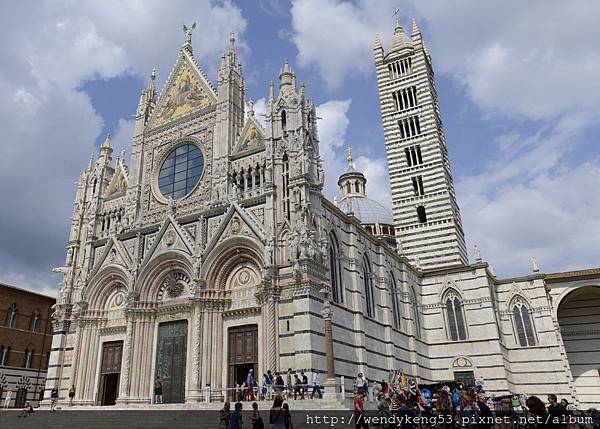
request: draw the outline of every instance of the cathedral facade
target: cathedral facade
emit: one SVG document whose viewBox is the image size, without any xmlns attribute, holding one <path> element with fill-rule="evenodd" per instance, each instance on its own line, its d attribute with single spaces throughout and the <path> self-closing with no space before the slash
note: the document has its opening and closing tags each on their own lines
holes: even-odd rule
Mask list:
<svg viewBox="0 0 600 429">
<path fill-rule="evenodd" d="M 200 402 L 208 385 L 213 397 L 221 397 L 252 368 L 256 374 L 292 369 L 328 374 L 331 387 L 345 379 L 348 389 L 358 371 L 373 381 L 386 378 L 389 369 L 400 369 L 424 382 L 457 379 L 483 384 L 490 393 L 560 394 L 583 406 L 600 404 L 600 363 L 594 352 L 600 347 L 600 269 L 544 275 L 532 259 L 532 272 L 520 278 L 500 279 L 476 248 L 472 264 L 468 260 L 436 93 L 431 58 L 415 23 L 410 38 L 398 24 L 387 51 L 377 39 L 374 52 L 392 191 L 392 211 L 369 198 L 367 181 L 348 156 L 348 169 L 339 177 L 340 197 L 334 203 L 323 196 L 324 171 L 320 157 L 316 107 L 286 61 L 276 84 L 269 83 L 265 123 L 256 119 L 251 102 L 245 100 L 245 83 L 232 35 L 221 61 L 215 88 L 193 56 L 190 28 L 163 91 L 157 96 L 154 71 L 138 102 L 129 166 L 123 153 L 114 160 L 109 138 L 101 145 L 98 160 L 91 159 L 79 179 L 65 266 L 56 269 L 64 274 L 53 318 L 53 341 L 46 391 L 58 386 L 61 399 L 75 386 L 75 405 L 150 404 L 155 380 L 162 380 L 164 402 Z"/>
</svg>

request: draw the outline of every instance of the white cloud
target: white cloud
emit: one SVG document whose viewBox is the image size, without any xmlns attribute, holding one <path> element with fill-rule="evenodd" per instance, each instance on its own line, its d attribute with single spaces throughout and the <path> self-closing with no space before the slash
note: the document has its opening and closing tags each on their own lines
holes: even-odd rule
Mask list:
<svg viewBox="0 0 600 429">
<path fill-rule="evenodd" d="M 114 150 L 114 154 L 120 154 L 122 150 L 125 150 L 126 154 L 130 154 L 131 144 L 135 122 L 133 119 L 127 120 L 121 118 L 118 122 L 116 130 L 113 136 L 111 136 L 111 142 Z"/>
<path fill-rule="evenodd" d="M 600 105 L 596 102 L 600 95 L 600 83 L 597 78 L 597 71 L 600 67 L 600 47 L 596 41 L 600 38 L 600 29 L 597 18 L 600 14 L 600 3 L 591 1 L 581 2 L 575 5 L 565 2 L 528 2 L 526 6 L 516 0 L 500 2 L 412 2 L 416 12 L 427 25 L 427 40 L 438 71 L 451 74 L 466 87 L 468 94 L 478 107 L 490 112 L 536 119 L 551 118 L 567 113 L 584 110 L 600 116 Z"/>
<path fill-rule="evenodd" d="M 426 42 L 433 56 L 434 66 L 438 71 L 450 74 L 465 87 L 469 96 L 477 106 L 489 112 L 536 119 L 553 117 L 573 111 L 588 110 L 600 117 L 600 82 L 597 78 L 597 71 L 600 67 L 600 30 L 596 17 L 600 15 L 600 3 L 590 1 L 574 5 L 564 2 L 529 2 L 525 8 L 519 0 L 508 0 L 504 2 L 438 2 L 413 0 L 401 2 L 400 18 L 406 25 L 414 15 L 422 25 Z M 393 19 L 390 13 L 399 5 L 392 1 L 359 0 L 354 2 L 344 2 L 337 0 L 304 0 L 293 2 L 291 39 L 298 49 L 298 63 L 304 67 L 314 67 L 328 87 L 335 89 L 354 73 L 373 74 L 373 42 L 376 34 L 381 33 L 385 46 L 393 31 Z"/>
<path fill-rule="evenodd" d="M 265 117 L 267 109 L 266 99 L 267 98 L 263 97 L 253 102 L 255 103 L 254 104 L 254 109 L 255 117 L 259 122 L 261 125 L 265 126 Z"/>
<path fill-rule="evenodd" d="M 320 145 L 320 155 L 324 162 L 325 176 L 324 194 L 331 200 L 339 194 L 337 182 L 338 178 L 343 172 L 347 166 L 347 147 L 344 151 L 346 135 L 350 122 L 348 116 L 348 112 L 351 106 L 351 99 L 345 100 L 332 100 L 322 103 L 316 108 L 319 119 L 318 126 Z M 354 157 L 356 168 L 364 173 L 367 180 L 367 193 L 369 197 L 377 200 L 386 206 L 390 206 L 389 180 L 387 173 L 387 160 L 380 158 L 375 159 L 362 155 L 358 156 L 355 150 Z"/>
<path fill-rule="evenodd" d="M 356 159 L 355 163 L 357 170 L 362 171 L 367 179 L 366 192 L 368 197 L 376 200 L 391 210 L 391 196 L 387 164 L 387 160 L 384 158 L 371 158 L 364 156 L 360 156 Z"/>
<path fill-rule="evenodd" d="M 0 127 L 2 134 L 0 145 L 0 238 L 0 281 L 12 282 L 17 286 L 40 290 L 51 290 L 59 283 L 61 277 L 50 273 L 52 267 L 63 263 L 76 181 L 90 154 L 97 151 L 94 144 L 103 126 L 103 119 L 95 112 L 88 96 L 80 90 L 87 80 L 107 79 L 126 74 L 140 74 L 146 77 L 155 64 L 159 69 L 159 81 L 166 78 L 176 58 L 183 36 L 181 29 L 182 23 L 198 22 L 193 41 L 195 55 L 209 73 L 217 68 L 221 52 L 225 50 L 231 29 L 242 34 L 246 25 L 239 8 L 228 1 L 219 2 L 190 0 L 175 2 L 148 1 L 60 2 L 48 0 L 32 8 L 29 4 L 14 2 L 0 4 L 0 48 L 3 58 L 0 74 Z M 133 122 L 125 118 L 120 120 L 113 141 L 117 151 L 130 145 Z"/>
<path fill-rule="evenodd" d="M 593 159 L 571 167 L 563 164 L 562 158 L 575 145 L 579 135 L 577 124 L 581 122 L 581 118 L 566 118 L 548 132 L 539 132 L 531 136 L 512 135 L 497 140 L 502 156 L 484 165 L 484 172 L 471 176 L 461 176 L 457 182 L 458 197 L 470 249 L 476 243 L 480 246 L 485 258 L 495 265 L 500 275 L 516 275 L 528 272 L 530 268 L 529 258 L 535 255 L 542 270 L 549 271 L 583 268 L 598 265 L 597 256 L 600 252 L 600 219 L 597 214 L 600 210 L 600 200 L 596 197 L 600 182 L 600 159 Z M 510 154 L 515 146 L 522 148 L 515 154 Z"/>
<path fill-rule="evenodd" d="M 297 61 L 301 67 L 314 67 L 330 89 L 338 88 L 346 77 L 357 73 L 365 75 L 373 71 L 373 42 L 378 31 L 393 31 L 391 15 L 396 6 L 396 2 L 368 0 L 353 3 L 334 0 L 305 0 L 292 2 L 292 29 L 291 39 L 299 51 Z"/>
</svg>

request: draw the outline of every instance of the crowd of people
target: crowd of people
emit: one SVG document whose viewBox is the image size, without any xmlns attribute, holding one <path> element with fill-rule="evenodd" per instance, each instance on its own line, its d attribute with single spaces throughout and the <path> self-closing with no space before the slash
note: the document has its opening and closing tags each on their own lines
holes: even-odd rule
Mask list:
<svg viewBox="0 0 600 429">
<path fill-rule="evenodd" d="M 315 396 L 322 398 L 322 394 L 319 374 L 314 371 L 309 384 L 309 376 L 303 371 L 297 372 L 289 368 L 286 374 L 278 372 L 272 373 L 270 369 L 263 375 L 259 385 L 259 380 L 255 377 L 253 369 L 250 369 L 245 380 L 241 383 L 238 382 L 234 387 L 234 399 L 239 402 L 243 401 L 270 400 L 280 394 L 284 400 L 291 399 L 303 399 L 310 398 L 314 400 Z"/>
<path fill-rule="evenodd" d="M 268 423 L 272 429 L 293 429 L 293 425 L 290 411 L 288 403 L 284 402 L 284 397 L 281 393 L 274 394 L 274 400 L 272 408 L 270 409 Z M 235 403 L 233 412 L 229 401 L 226 401 L 220 413 L 220 429 L 242 429 L 244 424 L 242 412 L 243 408 L 243 403 L 239 401 Z M 251 429 L 264 429 L 266 425 L 258 409 L 258 402 L 253 402 L 249 422 Z"/>
<path fill-rule="evenodd" d="M 547 398 L 547 406 L 538 396 L 510 395 L 493 398 L 485 392 L 482 386 L 469 385 L 459 382 L 452 382 L 427 385 L 420 385 L 412 378 L 399 371 L 391 371 L 388 380 L 372 383 L 371 387 L 361 372 L 357 375 L 355 385 L 354 408 L 355 423 L 357 428 L 369 427 L 370 419 L 361 418 L 365 413 L 364 401 L 368 396 L 376 402 L 376 416 L 381 418 L 375 427 L 385 428 L 400 427 L 407 429 L 419 427 L 455 428 L 453 427 L 484 428 L 500 427 L 502 429 L 533 428 L 575 429 L 580 426 L 600 428 L 600 413 L 596 410 L 592 410 L 583 417 L 567 399 L 558 400 L 557 395 L 549 394 Z"/>
</svg>

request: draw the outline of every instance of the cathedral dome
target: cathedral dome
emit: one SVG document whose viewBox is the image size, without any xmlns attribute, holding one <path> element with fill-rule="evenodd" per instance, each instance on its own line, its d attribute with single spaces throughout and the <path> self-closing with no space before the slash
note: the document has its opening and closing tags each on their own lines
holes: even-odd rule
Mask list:
<svg viewBox="0 0 600 429">
<path fill-rule="evenodd" d="M 365 196 L 348 196 L 338 201 L 338 207 L 346 213 L 352 213 L 356 218 L 360 220 L 361 224 L 375 224 L 394 225 L 393 216 L 391 210 L 390 210 L 378 202 Z"/>
<path fill-rule="evenodd" d="M 340 200 L 336 202 L 337 206 L 346 214 L 351 214 L 358 219 L 363 227 L 373 235 L 384 238 L 390 245 L 395 246 L 395 233 L 393 216 L 391 211 L 380 203 L 366 196 L 366 178 L 363 173 L 359 171 L 354 167 L 351 150 L 350 149 L 347 159 L 348 165 L 344 173 L 341 174 L 338 180 L 338 185 L 340 189 Z"/>
</svg>

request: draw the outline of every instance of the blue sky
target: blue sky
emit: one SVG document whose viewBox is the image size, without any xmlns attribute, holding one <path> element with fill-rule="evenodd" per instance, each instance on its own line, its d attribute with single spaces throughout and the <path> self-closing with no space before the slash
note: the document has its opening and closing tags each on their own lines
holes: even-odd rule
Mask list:
<svg viewBox="0 0 600 429">
<path fill-rule="evenodd" d="M 0 47 L 6 56 L 0 67 L 0 127 L 4 135 L 0 142 L 0 238 L 0 281 L 53 294 L 60 279 L 49 271 L 63 262 L 77 177 L 108 132 L 117 148 L 129 149 L 133 114 L 152 67 L 156 66 L 160 89 L 176 59 L 183 36 L 180 25 L 198 22 L 193 38 L 194 54 L 212 80 L 231 31 L 235 31 L 247 85 L 247 97 L 253 99 L 260 114 L 270 79 L 275 81 L 286 57 L 318 107 L 321 150 L 326 170 L 326 194 L 335 195 L 337 175 L 343 170 L 346 149 L 352 146 L 357 165 L 366 172 L 368 194 L 390 207 L 386 162 L 372 54 L 374 36 L 380 34 L 386 48 L 394 28 L 393 10 L 400 8 L 400 22 L 409 33 L 412 17 L 416 18 L 432 56 L 455 182 L 469 249 L 476 243 L 501 277 L 530 273 L 530 257 L 535 255 L 543 272 L 600 266 L 600 163 L 598 147 L 600 108 L 600 46 L 600 4 L 592 1 L 569 3 L 556 1 L 448 2 L 398 0 L 198 1 L 79 1 L 38 1 L 40 7 L 4 2 L 0 5 Z"/>
</svg>

